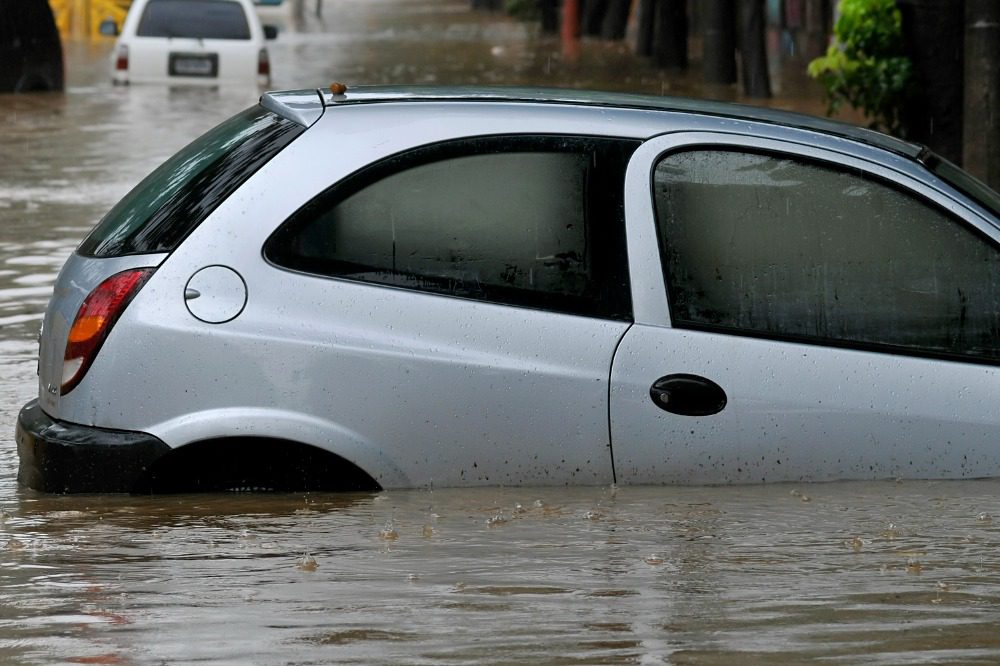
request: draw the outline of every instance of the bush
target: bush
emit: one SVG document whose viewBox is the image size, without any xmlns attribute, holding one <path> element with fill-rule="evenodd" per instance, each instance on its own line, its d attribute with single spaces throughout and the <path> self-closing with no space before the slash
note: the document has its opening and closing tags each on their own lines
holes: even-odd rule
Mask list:
<svg viewBox="0 0 1000 666">
<path fill-rule="evenodd" d="M 505 9 L 510 16 L 523 21 L 533 21 L 538 20 L 541 16 L 540 9 L 536 0 L 506 0 L 505 5 Z"/>
<path fill-rule="evenodd" d="M 829 102 L 828 114 L 837 112 L 844 102 L 863 112 L 873 128 L 900 136 L 907 135 L 901 120 L 901 112 L 910 97 L 912 84 L 912 63 L 904 52 L 900 13 L 893 0 L 841 0 L 839 7 L 840 15 L 834 27 L 834 38 L 826 54 L 808 63 L 808 74 L 822 83 L 826 90 Z"/>
</svg>

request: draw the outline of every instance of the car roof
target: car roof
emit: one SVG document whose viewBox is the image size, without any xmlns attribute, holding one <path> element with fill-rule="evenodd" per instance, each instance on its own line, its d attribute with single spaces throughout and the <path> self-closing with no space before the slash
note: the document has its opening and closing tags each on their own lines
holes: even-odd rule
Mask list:
<svg viewBox="0 0 1000 666">
<path fill-rule="evenodd" d="M 853 140 L 887 150 L 917 160 L 926 149 L 922 146 L 851 124 L 789 111 L 711 100 L 627 93 L 549 88 L 495 86 L 480 87 L 460 86 L 423 86 L 405 85 L 353 86 L 349 88 L 334 83 L 329 89 L 287 91 L 266 93 L 261 99 L 261 105 L 307 127 L 316 121 L 327 107 L 394 102 L 482 102 L 555 104 L 594 107 L 689 113 L 765 123 L 813 131 Z"/>
</svg>

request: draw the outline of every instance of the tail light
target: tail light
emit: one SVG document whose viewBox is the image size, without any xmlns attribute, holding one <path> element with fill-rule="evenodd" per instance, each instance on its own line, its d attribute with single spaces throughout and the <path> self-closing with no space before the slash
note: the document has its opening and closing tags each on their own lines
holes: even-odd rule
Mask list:
<svg viewBox="0 0 1000 666">
<path fill-rule="evenodd" d="M 80 383 L 113 327 L 128 305 L 155 270 L 150 267 L 123 271 L 105 280 L 87 296 L 77 313 L 68 335 L 63 365 L 61 395 L 65 395 Z"/>
<path fill-rule="evenodd" d="M 124 44 L 118 45 L 115 66 L 116 71 L 127 71 L 129 61 L 128 46 Z"/>
<path fill-rule="evenodd" d="M 266 48 L 262 48 L 259 52 L 258 57 L 258 76 L 266 78 L 268 83 L 270 82 L 270 65 L 268 52 Z"/>
</svg>

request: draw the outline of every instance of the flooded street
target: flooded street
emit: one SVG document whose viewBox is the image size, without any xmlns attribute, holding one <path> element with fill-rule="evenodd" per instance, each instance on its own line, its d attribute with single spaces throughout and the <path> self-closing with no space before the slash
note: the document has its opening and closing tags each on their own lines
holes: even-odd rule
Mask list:
<svg viewBox="0 0 1000 666">
<path fill-rule="evenodd" d="M 58 95 L 0 96 L 0 664 L 735 664 L 995 664 L 1000 656 L 1000 481 L 843 483 L 722 488 L 582 488 L 436 489 L 348 495 L 49 496 L 19 488 L 13 431 L 17 411 L 37 393 L 35 370 L 38 327 L 58 269 L 91 226 L 146 173 L 197 135 L 258 99 L 257 89 L 197 90 L 111 86 L 106 65 L 111 42 L 66 44 L 68 90 Z M 706 90 L 634 59 L 625 45 L 585 41 L 576 63 L 564 60 L 558 41 L 496 14 L 470 13 L 467 2 L 448 0 L 325 0 L 319 21 L 309 0 L 304 21 L 278 14 L 282 34 L 270 46 L 274 88 L 320 87 L 330 82 L 535 84 L 736 98 L 733 89 Z M 783 70 L 772 105 L 821 113 L 824 105 L 805 80 Z"/>
</svg>

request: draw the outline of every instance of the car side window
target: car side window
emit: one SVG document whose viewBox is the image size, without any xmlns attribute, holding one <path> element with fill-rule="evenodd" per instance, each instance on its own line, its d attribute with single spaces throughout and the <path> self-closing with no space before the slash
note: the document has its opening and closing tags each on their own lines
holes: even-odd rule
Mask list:
<svg viewBox="0 0 1000 666">
<path fill-rule="evenodd" d="M 901 189 L 859 172 L 781 155 L 730 150 L 696 149 L 666 155 L 656 166 L 654 178 L 655 204 L 673 325 L 742 334 L 974 360 L 1000 361 L 1000 254 L 995 243 L 939 208 Z"/>
<path fill-rule="evenodd" d="M 267 242 L 264 256 L 279 266 L 319 275 L 349 279 L 446 295 L 614 319 L 629 319 L 631 314 L 626 265 L 622 198 L 625 166 L 636 142 L 572 137 L 498 137 L 451 142 L 395 156 L 332 187 L 291 217 Z"/>
</svg>

